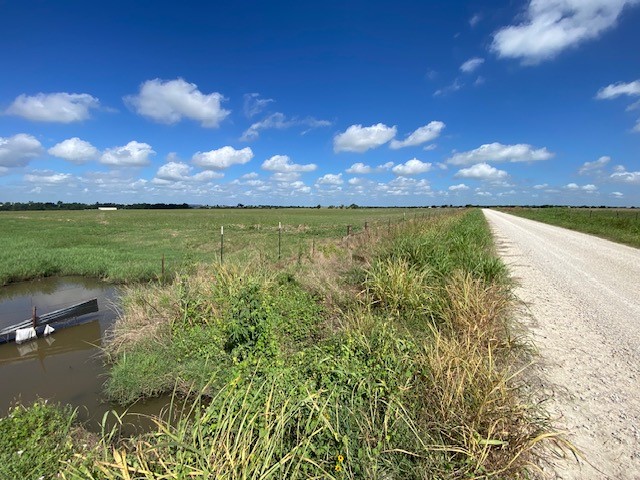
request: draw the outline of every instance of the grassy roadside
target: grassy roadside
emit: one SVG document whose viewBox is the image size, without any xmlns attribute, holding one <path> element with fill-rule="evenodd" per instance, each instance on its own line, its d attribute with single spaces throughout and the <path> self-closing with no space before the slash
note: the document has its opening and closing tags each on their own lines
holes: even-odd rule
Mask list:
<svg viewBox="0 0 640 480">
<path fill-rule="evenodd" d="M 574 208 L 560 207 L 538 208 L 528 208 L 518 207 L 516 208 L 501 208 L 500 211 L 526 218 L 594 235 L 616 242 L 628 245 L 633 247 L 640 248 L 640 211 L 636 209 L 631 210 L 627 209 Z"/>
<path fill-rule="evenodd" d="M 247 262 L 253 259 L 278 260 L 278 223 L 282 224 L 281 254 L 283 258 L 295 257 L 312 249 L 313 242 L 346 235 L 347 225 L 351 225 L 353 232 L 363 231 L 365 221 L 371 226 L 397 222 L 420 215 L 435 215 L 441 210 L 417 209 L 291 209 L 156 210 L 0 212 L 0 285 L 39 277 L 57 275 L 80 275 L 106 279 L 111 282 L 134 282 L 155 279 L 160 276 L 162 259 L 164 254 L 167 274 L 170 276 L 200 262 L 210 263 L 220 259 L 220 227 L 224 225 L 225 239 L 225 260 L 231 262 Z"/>
<path fill-rule="evenodd" d="M 277 268 L 261 262 L 206 266 L 165 286 L 130 287 L 108 354 L 113 367 L 107 391 L 122 403 L 175 390 L 194 400 L 172 423 L 158 418 L 153 433 L 115 442 L 113 432 L 106 432 L 95 448 L 77 449 L 76 456 L 60 465 L 64 479 L 200 478 L 527 478 L 532 448 L 552 434 L 541 411 L 522 396 L 512 361 L 520 354 L 509 325 L 509 293 L 503 264 L 494 256 L 491 237 L 480 210 L 407 223 L 388 235 L 384 229 L 343 242 L 327 242 L 310 263 Z"/>
</svg>

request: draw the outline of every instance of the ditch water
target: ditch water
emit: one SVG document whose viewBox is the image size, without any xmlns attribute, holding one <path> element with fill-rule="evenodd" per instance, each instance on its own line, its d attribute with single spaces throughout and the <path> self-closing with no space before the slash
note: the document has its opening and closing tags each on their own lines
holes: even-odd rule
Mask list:
<svg viewBox="0 0 640 480">
<path fill-rule="evenodd" d="M 116 316 L 117 289 L 98 280 L 80 277 L 59 278 L 47 278 L 30 282 L 24 282 L 0 288 L 0 329 L 30 318 L 34 305 L 40 315 L 83 301 L 98 298 L 99 312 L 87 314 L 87 323 L 56 331 L 50 336 L 18 345 L 13 342 L 0 345 L 0 416 L 5 416 L 10 406 L 18 400 L 27 405 L 40 397 L 56 403 L 68 404 L 78 408 L 78 416 L 90 430 L 98 430 L 104 413 L 113 409 L 121 413 L 124 409 L 106 401 L 102 393 L 107 373 L 100 354 L 100 350 L 105 332 L 114 323 Z M 168 402 L 167 398 L 157 398 L 128 408 L 129 413 L 152 414 L 157 415 Z M 150 423 L 141 417 L 131 416 L 128 422 L 133 418 L 143 428 Z M 136 425 L 129 424 L 127 430 L 136 431 Z"/>
</svg>

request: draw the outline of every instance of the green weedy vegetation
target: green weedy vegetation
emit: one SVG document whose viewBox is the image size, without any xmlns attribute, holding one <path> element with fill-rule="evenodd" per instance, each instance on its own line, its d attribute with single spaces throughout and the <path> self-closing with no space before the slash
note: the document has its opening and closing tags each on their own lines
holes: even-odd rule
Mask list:
<svg viewBox="0 0 640 480">
<path fill-rule="evenodd" d="M 505 268 L 494 256 L 490 233 L 479 209 L 418 221 L 408 221 L 388 234 L 385 228 L 342 241 L 325 241 L 311 261 L 276 267 L 264 262 L 213 264 L 179 276 L 169 285 L 130 286 L 124 298 L 123 310 L 105 354 L 114 367 L 106 389 L 112 398 L 126 404 L 145 397 L 173 392 L 189 400 L 160 418 L 154 418 L 155 428 L 149 433 L 122 440 L 106 429 L 95 448 L 78 449 L 72 459 L 62 464 L 60 474 L 63 479 L 312 478 L 351 479 L 413 479 L 530 478 L 532 451 L 543 440 L 555 438 L 542 411 L 525 398 L 514 366 L 522 354 L 509 326 L 510 300 Z"/>
<path fill-rule="evenodd" d="M 640 211 L 636 209 L 585 208 L 550 207 L 546 208 L 519 208 L 502 208 L 501 211 L 526 218 L 598 236 L 616 242 L 628 245 L 633 247 L 640 248 Z"/>
<path fill-rule="evenodd" d="M 69 460 L 74 452 L 75 448 L 72 440 L 72 425 L 75 418 L 75 412 L 68 407 L 60 407 L 49 404 L 45 401 L 38 401 L 27 407 L 20 405 L 13 407 L 5 418 L 0 418 L 0 479 L 52 479 L 56 477 L 61 465 L 61 461 Z"/>
</svg>

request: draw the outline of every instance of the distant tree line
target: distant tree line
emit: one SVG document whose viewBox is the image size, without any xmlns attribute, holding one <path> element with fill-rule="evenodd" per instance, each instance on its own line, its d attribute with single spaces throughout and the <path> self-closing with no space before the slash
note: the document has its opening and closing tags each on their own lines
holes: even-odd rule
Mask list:
<svg viewBox="0 0 640 480">
<path fill-rule="evenodd" d="M 31 201 L 27 202 L 8 202 L 0 203 L 0 211 L 22 211 L 51 210 L 79 210 L 96 209 L 100 207 L 114 207 L 120 209 L 187 209 L 192 207 L 188 204 L 176 204 L 156 203 L 152 204 L 146 203 L 127 204 L 109 203 L 102 203 L 88 204 L 76 202 L 36 202 Z"/>
<path fill-rule="evenodd" d="M 322 208 L 337 209 L 382 208 L 412 209 L 417 208 L 429 208 L 427 205 L 421 206 L 405 206 L 401 207 L 379 206 L 360 206 L 354 203 L 350 205 L 307 206 L 291 205 L 287 206 L 269 205 L 245 205 L 240 203 L 236 205 L 207 205 L 163 203 L 138 203 L 130 204 L 108 203 L 98 203 L 90 204 L 75 202 L 30 202 L 0 202 L 0 211 L 31 211 L 54 210 L 79 210 L 96 209 L 100 207 L 114 207 L 118 209 L 152 209 L 156 210 L 169 209 L 284 209 L 303 208 L 318 209 Z M 604 206 L 597 207 L 591 206 L 577 206 L 569 207 L 561 205 L 498 205 L 484 206 L 469 204 L 465 208 L 481 207 L 486 208 L 555 208 L 559 207 L 572 208 L 621 208 Z M 461 208 L 460 206 L 448 205 L 432 205 L 430 208 Z"/>
</svg>

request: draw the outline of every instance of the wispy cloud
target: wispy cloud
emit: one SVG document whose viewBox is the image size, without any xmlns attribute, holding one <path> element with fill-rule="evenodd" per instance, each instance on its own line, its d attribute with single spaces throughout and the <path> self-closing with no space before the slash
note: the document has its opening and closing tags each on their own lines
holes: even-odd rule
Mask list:
<svg viewBox="0 0 640 480">
<path fill-rule="evenodd" d="M 478 69 L 485 61 L 483 58 L 478 57 L 474 57 L 466 61 L 460 66 L 460 70 L 465 73 L 471 73 Z"/>
<path fill-rule="evenodd" d="M 269 129 L 276 129 L 280 130 L 287 129 L 294 126 L 305 126 L 311 129 L 330 126 L 332 123 L 329 121 L 316 119 L 312 117 L 300 118 L 295 117 L 287 118 L 283 113 L 277 112 L 270 115 L 261 121 L 253 123 L 243 134 L 241 138 L 242 141 L 251 141 L 256 140 L 259 136 L 261 131 Z"/>
<path fill-rule="evenodd" d="M 248 93 L 244 95 L 244 103 L 243 107 L 244 113 L 247 118 L 252 118 L 266 109 L 270 103 L 274 102 L 275 100 L 268 98 L 261 98 L 260 93 Z"/>
</svg>

